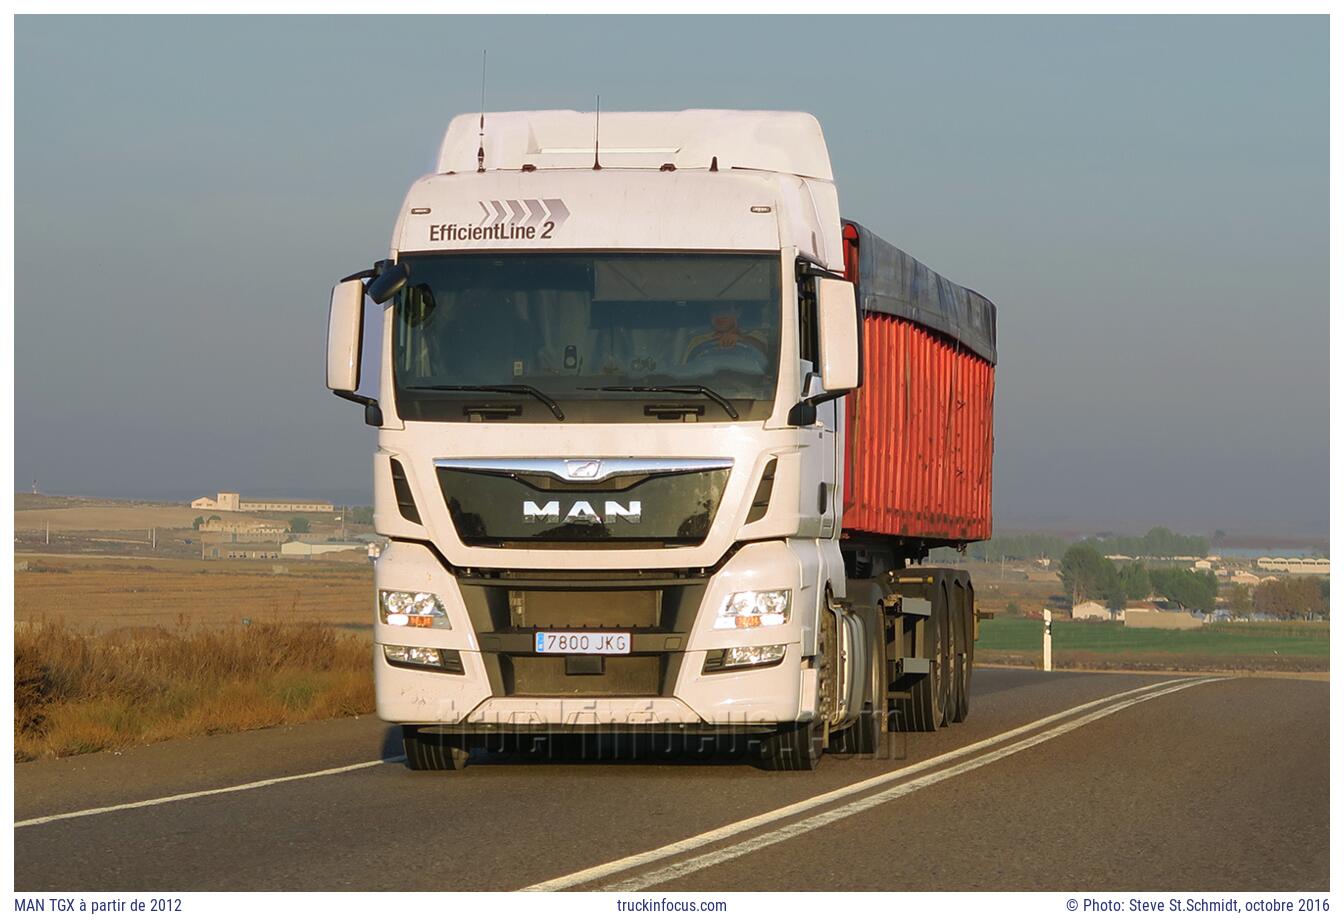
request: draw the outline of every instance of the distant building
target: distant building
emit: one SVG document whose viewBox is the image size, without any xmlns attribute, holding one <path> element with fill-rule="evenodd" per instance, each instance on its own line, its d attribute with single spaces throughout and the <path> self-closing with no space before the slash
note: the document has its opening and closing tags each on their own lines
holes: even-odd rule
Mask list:
<svg viewBox="0 0 1344 920">
<path fill-rule="evenodd" d="M 1239 570 L 1230 575 L 1229 581 L 1234 584 L 1246 585 L 1252 587 L 1259 584 L 1262 580 L 1260 577 L 1246 571 Z"/>
<path fill-rule="evenodd" d="M 193 509 L 239 512 L 300 512 L 329 513 L 335 511 L 331 502 L 297 499 L 270 499 L 242 497 L 236 492 L 219 492 L 214 500 L 208 497 L 199 498 L 190 503 Z"/>
<path fill-rule="evenodd" d="M 1091 620 L 1096 619 L 1109 621 L 1113 619 L 1111 611 L 1104 605 L 1095 601 L 1089 601 L 1074 605 L 1072 609 L 1072 618 L 1076 620 Z"/>
<path fill-rule="evenodd" d="M 1125 627 L 1185 630 L 1201 628 L 1204 623 L 1203 615 L 1181 610 L 1169 610 L 1159 609 L 1154 605 L 1145 603 L 1140 605 L 1127 607 L 1124 613 Z"/>
<path fill-rule="evenodd" d="M 218 519 L 204 522 L 197 529 L 203 533 L 217 533 L 240 534 L 252 536 L 280 536 L 286 533 L 287 529 L 284 524 L 273 521 L 243 521 Z"/>
<path fill-rule="evenodd" d="M 367 552 L 367 543 L 312 543 L 301 541 L 291 541 L 281 545 L 280 551 L 283 556 L 304 558 L 331 553 L 355 550 Z"/>
<path fill-rule="evenodd" d="M 1315 575 L 1328 577 L 1330 572 L 1329 558 L 1263 557 L 1257 559 L 1256 564 L 1261 570 L 1279 572 L 1296 575 Z"/>
<path fill-rule="evenodd" d="M 203 547 L 203 559 L 280 559 L 280 545 L 276 543 L 244 543 L 227 542 L 210 544 Z"/>
</svg>

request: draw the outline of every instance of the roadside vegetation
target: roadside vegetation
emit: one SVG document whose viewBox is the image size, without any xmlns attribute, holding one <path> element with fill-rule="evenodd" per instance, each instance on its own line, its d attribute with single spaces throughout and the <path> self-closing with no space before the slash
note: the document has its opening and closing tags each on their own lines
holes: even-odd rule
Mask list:
<svg viewBox="0 0 1344 920">
<path fill-rule="evenodd" d="M 1104 669 L 1173 670 L 1269 670 L 1302 672 L 1329 670 L 1329 623 L 1325 621 L 1298 621 L 1210 624 L 1190 631 L 1125 627 L 1122 623 L 1057 620 L 1052 625 L 1052 656 L 1055 666 Z M 976 654 L 978 663 L 1041 665 L 1043 624 L 1039 619 L 1000 618 L 981 622 Z"/>
<path fill-rule="evenodd" d="M 373 708 L 371 653 L 369 635 L 356 635 L 326 626 L 267 623 L 126 638 L 117 634 L 83 635 L 60 623 L 46 622 L 15 630 L 15 758 L 22 760 L 87 753 L 180 737 L 236 731 L 372 712 Z"/>
<path fill-rule="evenodd" d="M 1209 553 L 1210 539 L 1201 535 L 1186 535 L 1175 533 L 1164 527 L 1154 527 L 1142 536 L 1114 535 L 1089 537 L 1081 542 L 1103 555 L 1124 555 L 1134 557 L 1204 556 Z M 1001 559 L 1028 560 L 1044 557 L 1059 559 L 1071 545 L 1071 541 L 1057 534 L 1035 533 L 1024 533 L 999 536 L 969 545 L 966 550 L 966 557 L 983 561 L 997 561 Z M 949 551 L 935 551 L 934 558 L 939 561 L 956 563 L 958 557 Z"/>
</svg>

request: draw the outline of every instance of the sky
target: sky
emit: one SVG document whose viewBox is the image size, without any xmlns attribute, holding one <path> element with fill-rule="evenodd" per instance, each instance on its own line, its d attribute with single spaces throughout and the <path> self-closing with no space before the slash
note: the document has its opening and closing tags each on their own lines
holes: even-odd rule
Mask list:
<svg viewBox="0 0 1344 920">
<path fill-rule="evenodd" d="M 994 494 L 998 529 L 1144 530 L 1158 524 L 1184 530 L 1314 535 L 1328 531 L 1328 27 L 1326 17 L 1173 17 L 93 17 L 17 16 L 15 32 L 15 488 L 57 493 L 180 500 L 224 490 L 369 502 L 373 437 L 356 406 L 330 396 L 323 383 L 327 297 L 336 279 L 385 256 L 396 212 L 411 181 L 429 171 L 450 117 L 479 110 L 481 49 L 490 51 L 486 109 L 590 108 L 599 92 L 604 111 L 733 108 L 809 110 L 821 120 L 845 213 L 949 277 L 989 296 L 999 307 Z"/>
</svg>

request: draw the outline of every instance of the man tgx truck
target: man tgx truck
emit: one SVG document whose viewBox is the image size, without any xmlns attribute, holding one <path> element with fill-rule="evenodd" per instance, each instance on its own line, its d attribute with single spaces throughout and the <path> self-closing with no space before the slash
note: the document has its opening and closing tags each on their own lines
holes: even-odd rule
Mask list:
<svg viewBox="0 0 1344 920">
<path fill-rule="evenodd" d="M 411 769 L 461 769 L 474 746 L 511 732 L 539 736 L 598 731 L 741 735 L 777 769 L 813 769 L 824 751 L 874 752 L 886 731 L 932 731 L 967 717 L 973 654 L 973 586 L 965 571 L 916 565 L 932 550 L 989 537 L 996 309 L 987 299 L 942 277 L 856 223 L 842 220 L 821 126 L 807 113 L 735 111 L 591 113 L 540 111 L 460 116 L 449 124 L 434 172 L 413 183 L 395 223 L 389 257 L 339 282 L 331 293 L 326 385 L 338 395 L 362 404 L 379 437 L 373 472 L 376 529 L 390 541 L 376 563 L 375 679 L 379 717 L 401 726 Z M 377 340 L 377 397 L 359 392 L 363 336 Z"/>
</svg>

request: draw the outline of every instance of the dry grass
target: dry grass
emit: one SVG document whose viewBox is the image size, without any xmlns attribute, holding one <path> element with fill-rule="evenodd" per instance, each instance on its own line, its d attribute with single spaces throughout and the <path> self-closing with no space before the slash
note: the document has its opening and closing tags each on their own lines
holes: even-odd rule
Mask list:
<svg viewBox="0 0 1344 920">
<path fill-rule="evenodd" d="M 297 626 L 269 623 L 223 629 L 131 636 L 86 636 L 55 622 L 16 631 L 15 682 L 15 757 L 20 760 L 85 753 L 172 738 L 242 730 L 371 712 L 373 705 L 370 639 L 319 626 Z"/>
<path fill-rule="evenodd" d="M 276 563 L 140 559 L 102 559 L 54 555 L 25 557 L 26 570 L 15 572 L 15 618 L 20 625 L 59 620 L 82 634 L 164 629 L 179 632 L 201 627 L 237 626 L 245 619 L 296 625 L 321 624 L 369 629 L 373 616 L 373 574 L 370 566 L 306 561 Z"/>
</svg>

